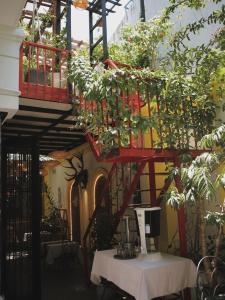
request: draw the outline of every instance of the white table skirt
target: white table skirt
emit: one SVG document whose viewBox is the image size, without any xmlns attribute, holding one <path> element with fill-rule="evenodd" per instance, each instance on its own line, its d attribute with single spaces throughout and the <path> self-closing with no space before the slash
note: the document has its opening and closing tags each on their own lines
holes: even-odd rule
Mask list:
<svg viewBox="0 0 225 300">
<path fill-rule="evenodd" d="M 185 258 L 162 253 L 155 253 L 144 255 L 139 254 L 135 259 L 123 260 L 112 258 L 116 251 L 114 248 L 113 250 L 97 251 L 94 258 L 91 275 L 91 281 L 97 284 L 100 284 L 100 276 L 112 282 L 120 288 L 132 295 L 137 300 L 149 300 L 153 298 L 167 295 L 178 292 L 188 287 L 194 287 L 196 283 L 196 267 L 190 259 Z"/>
</svg>

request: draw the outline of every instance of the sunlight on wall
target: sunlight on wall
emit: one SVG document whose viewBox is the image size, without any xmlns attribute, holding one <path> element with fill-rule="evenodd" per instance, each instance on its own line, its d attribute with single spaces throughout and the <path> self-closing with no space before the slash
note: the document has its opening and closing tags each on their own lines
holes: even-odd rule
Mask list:
<svg viewBox="0 0 225 300">
<path fill-rule="evenodd" d="M 90 187 L 89 191 L 90 199 L 90 204 L 89 202 L 90 209 L 89 214 L 91 215 L 95 208 L 95 190 L 97 182 L 102 176 L 106 178 L 107 178 L 108 173 L 106 169 L 102 167 L 96 169 L 92 176 L 91 180 L 90 181 Z"/>
<path fill-rule="evenodd" d="M 93 206 L 95 210 L 96 204 L 95 193 L 96 187 L 98 180 L 102 177 L 104 177 L 104 174 L 99 174 L 95 179 L 93 186 Z"/>
<path fill-rule="evenodd" d="M 72 221 L 72 205 L 71 201 L 72 195 L 72 191 L 73 185 L 75 181 L 74 181 L 70 183 L 69 184 L 68 191 L 69 189 L 68 196 L 68 218 L 69 234 L 70 240 L 72 240 L 73 236 Z"/>
<path fill-rule="evenodd" d="M 85 232 L 87 224 L 89 220 L 89 212 L 88 199 L 88 195 L 87 190 L 82 190 L 80 200 L 81 198 L 80 205 L 80 220 L 83 220 L 80 225 L 81 231 L 81 236 L 83 236 Z"/>
</svg>

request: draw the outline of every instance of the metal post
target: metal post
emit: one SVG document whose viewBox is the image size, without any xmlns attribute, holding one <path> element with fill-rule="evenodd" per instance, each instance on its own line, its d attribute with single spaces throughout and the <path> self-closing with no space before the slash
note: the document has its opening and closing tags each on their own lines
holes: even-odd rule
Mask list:
<svg viewBox="0 0 225 300">
<path fill-rule="evenodd" d="M 144 1 L 146 0 L 140 0 L 140 18 L 144 23 L 146 21 L 145 10 L 145 5 Z"/>
<path fill-rule="evenodd" d="M 41 213 L 42 209 L 41 208 L 42 204 L 41 197 L 41 178 L 39 172 L 39 145 L 36 140 L 32 145 L 32 157 L 31 174 L 32 206 L 32 262 L 33 284 L 32 290 L 33 296 L 33 300 L 41 300 L 41 263 L 40 242 L 40 227 Z"/>
<path fill-rule="evenodd" d="M 2 136 L 2 123 L 4 119 L 4 116 L 2 112 L 0 115 L 0 294 L 3 298 L 5 295 L 7 282 L 6 281 L 6 206 L 6 189 L 7 179 L 6 181 L 7 175 L 6 169 L 7 167 L 7 159 L 5 147 L 3 149 Z"/>
<path fill-rule="evenodd" d="M 3 197 L 2 192 L 3 180 L 1 179 L 5 178 L 2 176 L 2 151 L 1 130 L 1 125 L 2 127 L 1 121 L 2 123 L 1 113 L 0 115 L 0 295 L 3 295 L 4 290 L 3 286 L 4 284 L 3 280 L 4 281 L 5 274 L 4 273 L 4 247 L 5 243 L 4 234 L 5 228 L 3 228 L 4 221 L 3 220 Z"/>
<path fill-rule="evenodd" d="M 2 289 L 2 280 L 3 276 L 2 271 L 3 255 L 2 255 L 3 250 L 2 245 L 3 247 L 3 236 L 2 219 L 2 203 L 3 199 L 2 194 L 2 155 L 1 150 L 2 146 L 1 141 L 1 129 L 2 123 L 1 125 L 2 120 L 1 115 L 0 113 L 0 271 L 0 294 L 1 296 L 3 292 Z"/>
<path fill-rule="evenodd" d="M 55 30 L 56 34 L 59 34 L 61 30 L 61 17 L 60 19 L 61 11 L 61 0 L 57 0 L 56 3 L 56 9 L 55 14 L 56 12 Z"/>
<path fill-rule="evenodd" d="M 89 42 L 90 48 L 89 53 L 90 57 L 90 61 L 92 61 L 92 57 L 93 51 L 92 47 L 93 43 L 93 15 L 92 11 L 89 11 Z"/>
<path fill-rule="evenodd" d="M 101 0 L 102 16 L 102 21 L 103 25 L 102 29 L 103 41 L 103 58 L 104 60 L 108 58 L 108 53 L 107 36 L 107 22 L 106 15 L 107 17 L 106 10 L 106 0 Z"/>
<path fill-rule="evenodd" d="M 67 5 L 66 18 L 66 22 L 67 38 L 67 50 L 71 50 L 72 49 L 72 45 L 71 38 L 72 38 L 71 31 L 71 1 L 69 0 L 66 1 Z"/>
<path fill-rule="evenodd" d="M 150 197 L 151 204 L 152 208 L 154 206 L 160 205 L 157 203 L 156 196 L 156 190 L 155 173 L 155 165 L 153 160 L 151 160 L 148 162 L 149 170 L 149 181 Z"/>
<path fill-rule="evenodd" d="M 66 0 L 67 7 L 66 16 L 66 20 L 67 38 L 67 43 L 66 47 L 69 52 L 72 48 L 72 43 L 71 26 L 71 0 Z M 68 82 L 67 87 L 68 85 L 68 89 L 69 97 L 71 97 L 72 93 L 72 84 Z M 68 56 L 68 71 L 70 71 L 71 61 L 71 52 Z"/>
</svg>

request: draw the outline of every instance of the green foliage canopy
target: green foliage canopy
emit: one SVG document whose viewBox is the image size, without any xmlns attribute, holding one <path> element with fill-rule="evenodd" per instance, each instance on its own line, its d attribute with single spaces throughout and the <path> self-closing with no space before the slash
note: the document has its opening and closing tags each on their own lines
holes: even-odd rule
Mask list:
<svg viewBox="0 0 225 300">
<path fill-rule="evenodd" d="M 110 57 L 119 62 L 130 64 L 134 68 L 104 69 L 103 65 L 93 68 L 86 60 L 76 56 L 72 63 L 70 78 L 77 86 L 83 96 L 88 101 L 95 100 L 97 108 L 94 113 L 82 108 L 77 124 L 81 126 L 88 125 L 87 130 L 99 136 L 98 141 L 113 148 L 119 135 L 125 138 L 122 143 L 126 146 L 130 132 L 137 134 L 139 129 L 143 131 L 153 127 L 162 138 L 163 142 L 159 142 L 155 147 L 186 149 L 190 148 L 194 137 L 196 143 L 206 134 L 212 131 L 216 114 L 216 110 L 223 98 L 225 90 L 224 80 L 225 68 L 225 52 L 212 46 L 219 45 L 217 34 L 209 43 L 192 47 L 186 46 L 184 40 L 188 40 L 190 33 L 195 34 L 207 23 L 216 22 L 220 24 L 224 21 L 223 7 L 210 15 L 208 19 L 201 19 L 192 24 L 186 26 L 173 35 L 170 33 L 171 24 L 168 18 L 181 4 L 193 8 L 199 8 L 205 5 L 204 1 L 170 1 L 170 5 L 165 11 L 161 17 L 145 22 L 140 22 L 134 27 L 127 26 L 123 31 L 121 45 L 112 45 L 109 51 Z M 143 116 L 133 116 L 128 106 L 124 106 L 119 100 L 119 107 L 115 106 L 121 92 L 133 93 L 139 86 L 142 99 L 147 104 L 149 94 L 154 103 L 158 99 L 160 108 L 159 112 L 152 107 L 151 119 Z M 102 119 L 100 106 L 105 101 L 109 117 L 115 120 L 116 125 L 106 127 Z M 168 43 L 169 47 L 163 58 L 158 54 Z"/>
</svg>

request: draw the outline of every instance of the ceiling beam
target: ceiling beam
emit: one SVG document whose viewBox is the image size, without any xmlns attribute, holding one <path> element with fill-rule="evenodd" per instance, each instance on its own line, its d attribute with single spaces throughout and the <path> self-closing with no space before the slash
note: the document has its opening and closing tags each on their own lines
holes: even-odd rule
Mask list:
<svg viewBox="0 0 225 300">
<path fill-rule="evenodd" d="M 70 110 L 61 110 L 49 108 L 41 107 L 32 106 L 24 105 L 19 105 L 19 110 L 23 111 L 40 112 L 50 114 L 57 114 L 61 115 L 67 112 L 71 112 L 71 108 Z"/>
<path fill-rule="evenodd" d="M 54 127 L 61 123 L 72 113 L 72 109 L 68 111 L 62 115 L 62 116 L 55 120 L 53 120 L 52 124 L 47 127 L 48 128 L 43 129 L 43 131 L 42 132 L 37 134 L 36 137 L 40 137 L 44 135 L 47 132 L 51 130 L 55 130 L 56 127 Z"/>
<path fill-rule="evenodd" d="M 25 121 L 38 122 L 51 123 L 59 119 L 55 118 L 57 119 L 49 118 L 37 117 L 31 116 L 19 115 L 15 115 L 13 118 L 13 120 L 20 120 Z M 66 120 L 62 119 L 60 122 L 61 124 L 74 125 L 75 125 L 75 121 L 71 120 Z"/>
<path fill-rule="evenodd" d="M 51 145 L 49 146 L 55 145 L 64 146 L 68 146 L 72 143 L 61 142 L 55 141 L 51 141 L 51 143 L 48 142 L 50 141 L 44 141 L 40 140 L 39 143 L 41 145 Z"/>
<path fill-rule="evenodd" d="M 3 129 L 7 128 L 8 127 L 17 129 L 20 128 L 30 129 L 39 130 L 43 130 L 40 132 L 35 132 L 38 133 L 42 133 L 45 128 L 46 130 L 46 127 L 45 126 L 35 125 L 26 124 L 14 123 L 8 123 L 8 122 L 4 124 Z M 53 131 L 60 132 L 67 132 L 65 133 L 71 132 L 79 134 L 83 134 L 83 130 L 81 129 L 77 129 L 73 128 L 73 129 L 66 127 L 54 127 L 45 132 Z"/>
<path fill-rule="evenodd" d="M 59 133 L 51 133 L 49 132 L 45 134 L 45 136 L 61 138 L 66 138 L 64 139 L 71 138 L 78 138 L 79 136 L 83 136 L 83 133 L 82 133 L 79 135 L 76 133 L 71 132 L 71 134 L 58 132 Z M 19 128 L 15 130 L 7 128 L 5 128 L 3 134 L 9 134 L 13 132 L 14 133 L 18 135 L 22 135 L 24 134 L 29 135 L 33 135 L 34 133 L 38 133 L 38 132 L 20 129 Z"/>
<path fill-rule="evenodd" d="M 77 141 L 81 140 L 79 138 L 71 139 L 57 139 L 57 140 L 53 138 L 45 137 L 43 138 L 42 139 L 41 137 L 40 142 L 45 143 L 49 143 L 51 144 L 52 142 L 56 142 L 61 144 L 62 143 L 66 144 L 74 142 L 75 140 Z"/>
</svg>

